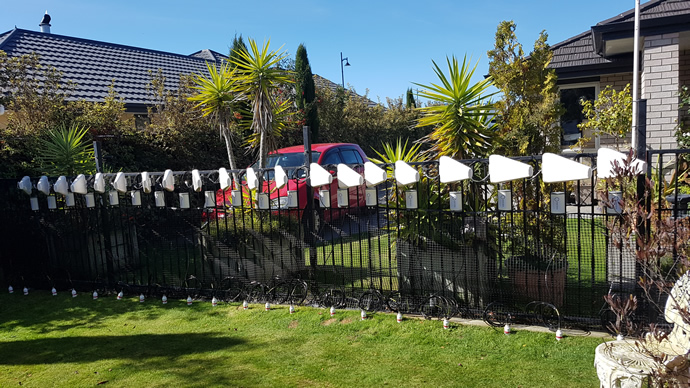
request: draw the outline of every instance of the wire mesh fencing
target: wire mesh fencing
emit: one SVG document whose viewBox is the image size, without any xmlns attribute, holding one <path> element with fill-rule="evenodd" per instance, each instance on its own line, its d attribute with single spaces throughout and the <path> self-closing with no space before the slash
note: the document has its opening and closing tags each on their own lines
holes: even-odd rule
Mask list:
<svg viewBox="0 0 690 388">
<path fill-rule="evenodd" d="M 115 176 L 106 174 L 107 190 L 67 196 L 33 190 L 31 196 L 17 189 L 17 180 L 0 180 L 1 225 L 0 268 L 5 287 L 123 290 L 171 295 L 224 296 L 231 300 L 247 299 L 261 287 L 263 296 L 296 294 L 294 284 L 306 284 L 304 303 L 340 300 L 351 308 L 362 295 L 381 295 L 383 307 L 410 312 L 440 311 L 443 301 L 452 301 L 454 315 L 477 318 L 491 314 L 520 318 L 534 301 L 554 307 L 565 324 L 602 327 L 607 309 L 603 296 L 612 293 L 639 295 L 635 251 L 615 243 L 609 227 L 619 216 L 602 205 L 596 195 L 602 184 L 593 179 L 546 185 L 538 175 L 504 183 L 489 183 L 487 159 L 462 161 L 473 169 L 473 179 L 448 184 L 440 182 L 437 162 L 413 163 L 421 179 L 404 187 L 392 178 L 374 187 L 358 186 L 343 189 L 336 184 L 312 189 L 303 187 L 306 176 L 293 173 L 284 192 L 274 186 L 271 168 L 258 172 L 266 179 L 261 190 L 248 190 L 243 171 L 230 171 L 231 181 L 227 190 L 221 190 L 218 171 L 201 172 L 202 186 L 191 185 L 191 172 L 174 172 L 174 189 L 164 187 L 163 173 L 150 173 L 151 185 L 147 190 L 139 173 L 125 174 L 128 190 L 121 192 L 110 187 Z M 664 188 L 654 193 L 661 204 L 658 216 L 686 217 L 689 199 L 670 175 L 682 171 L 683 152 L 651 153 L 648 175 Z M 596 155 L 582 154 L 572 157 L 596 168 Z M 518 158 L 540 170 L 540 157 Z M 653 311 L 640 311 L 641 319 L 655 319 Z M 393 165 L 382 165 L 391 172 Z M 90 188 L 94 178 L 87 177 Z"/>
</svg>

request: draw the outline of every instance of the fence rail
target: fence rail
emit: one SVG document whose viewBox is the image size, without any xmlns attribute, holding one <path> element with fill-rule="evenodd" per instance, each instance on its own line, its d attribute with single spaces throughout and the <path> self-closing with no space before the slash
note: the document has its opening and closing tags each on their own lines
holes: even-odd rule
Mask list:
<svg viewBox="0 0 690 388">
<path fill-rule="evenodd" d="M 307 281 L 311 288 L 340 290 L 353 299 L 371 290 L 401 298 L 418 310 L 433 297 L 443 297 L 456 302 L 464 315 L 480 317 L 490 305 L 489 314 L 512 314 L 515 318 L 534 300 L 556 307 L 566 324 L 600 327 L 606 306 L 602 297 L 610 292 L 638 294 L 634 253 L 616 247 L 606 227 L 616 215 L 601 209 L 596 198 L 596 179 L 547 185 L 540 178 L 540 157 L 518 158 L 538 171 L 530 178 L 498 184 L 488 182 L 488 160 L 462 161 L 473 168 L 473 179 L 448 185 L 440 182 L 437 161 L 412 164 L 420 173 L 420 181 L 403 188 L 393 178 L 375 187 L 375 204 L 360 206 L 361 199 L 373 194 L 362 187 L 349 188 L 346 207 L 334 200 L 328 207 L 325 191 L 315 199 L 315 210 L 287 208 L 288 198 L 277 198 L 275 187 L 268 196 L 268 208 L 244 188 L 240 206 L 230 206 L 231 194 L 218 195 L 218 171 L 201 171 L 203 187 L 195 192 L 190 172 L 174 172 L 175 191 L 162 190 L 162 173 L 151 173 L 155 181 L 151 193 L 143 193 L 140 174 L 126 174 L 129 192 L 93 193 L 93 201 L 77 194 L 71 207 L 62 195 L 46 195 L 34 190 L 38 210 L 34 210 L 27 194 L 17 189 L 17 180 L 0 180 L 0 211 L 2 215 L 0 255 L 0 282 L 17 287 L 131 290 L 153 293 L 195 293 L 202 296 L 226 292 L 233 287 L 247 288 L 253 281 L 268 285 L 294 280 Z M 661 187 L 655 194 L 661 204 L 669 192 L 674 207 L 660 207 L 659 215 L 686 216 L 679 180 L 670 181 L 673 172 L 681 172 L 683 151 L 649 152 L 647 175 Z M 572 155 L 577 161 L 596 167 L 595 154 Z M 566 201 L 565 213 L 551 211 L 551 201 Z M 313 199 L 305 191 L 295 190 L 298 205 Z M 655 320 L 655 312 L 645 310 L 640 319 Z M 451 201 L 461 202 L 461 210 L 451 210 Z M 272 168 L 259 173 L 271 178 Z M 230 171 L 241 177 L 246 171 Z"/>
</svg>

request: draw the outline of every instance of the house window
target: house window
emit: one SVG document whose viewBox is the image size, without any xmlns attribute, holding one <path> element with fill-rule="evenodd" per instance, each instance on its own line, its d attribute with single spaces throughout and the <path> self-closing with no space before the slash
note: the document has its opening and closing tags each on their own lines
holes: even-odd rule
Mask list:
<svg viewBox="0 0 690 388">
<path fill-rule="evenodd" d="M 135 123 L 135 128 L 138 130 L 145 130 L 151 123 L 150 117 L 146 114 L 136 114 L 134 115 Z"/>
<path fill-rule="evenodd" d="M 593 101 L 596 97 L 599 88 L 598 83 L 588 83 L 586 84 L 577 84 L 563 85 L 559 86 L 560 92 L 560 100 L 564 107 L 565 111 L 561 118 L 561 125 L 563 129 L 562 146 L 570 146 L 575 144 L 583 136 L 577 125 L 584 121 L 584 117 L 582 111 L 582 106 L 580 101 L 585 100 Z"/>
</svg>

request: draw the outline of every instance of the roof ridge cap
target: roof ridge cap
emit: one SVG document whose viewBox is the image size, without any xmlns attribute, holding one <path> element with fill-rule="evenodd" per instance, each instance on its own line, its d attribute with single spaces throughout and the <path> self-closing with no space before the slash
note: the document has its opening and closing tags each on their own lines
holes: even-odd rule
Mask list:
<svg viewBox="0 0 690 388">
<path fill-rule="evenodd" d="M 0 40 L 0 48 L 1 50 L 5 42 L 19 30 L 15 25 L 15 28 L 0 35 L 6 35 L 1 39 Z"/>
<path fill-rule="evenodd" d="M 634 7 L 633 8 L 623 12 L 617 15 L 599 22 L 595 26 L 605 25 L 614 23 L 621 22 L 636 11 Z M 646 3 L 640 5 L 640 14 L 641 14 L 648 9 L 658 5 L 667 1 L 668 0 L 651 0 Z"/>
<path fill-rule="evenodd" d="M 213 57 L 220 57 L 221 60 L 229 58 L 229 57 L 221 53 L 211 49 L 200 49 L 186 56 L 189 57 L 202 58 L 198 55 L 206 52 Z"/>
</svg>

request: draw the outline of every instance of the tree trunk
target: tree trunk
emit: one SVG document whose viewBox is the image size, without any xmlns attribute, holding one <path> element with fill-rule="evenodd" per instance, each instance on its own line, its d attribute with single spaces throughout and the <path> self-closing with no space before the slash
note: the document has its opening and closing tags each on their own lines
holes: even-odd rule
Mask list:
<svg viewBox="0 0 690 388">
<path fill-rule="evenodd" d="M 226 148 L 227 150 L 230 169 L 232 170 L 233 183 L 233 187 L 239 183 L 238 177 L 236 172 L 236 168 L 235 159 L 232 147 L 229 130 L 225 124 L 221 124 L 221 133 L 225 141 Z"/>
<path fill-rule="evenodd" d="M 261 130 L 260 138 L 259 153 L 259 168 L 265 168 L 265 131 Z"/>
</svg>

